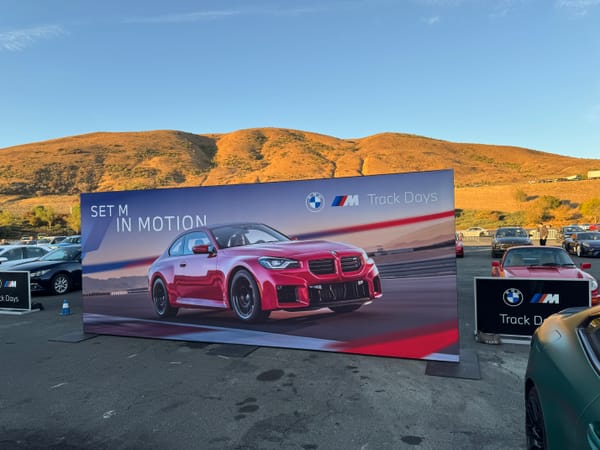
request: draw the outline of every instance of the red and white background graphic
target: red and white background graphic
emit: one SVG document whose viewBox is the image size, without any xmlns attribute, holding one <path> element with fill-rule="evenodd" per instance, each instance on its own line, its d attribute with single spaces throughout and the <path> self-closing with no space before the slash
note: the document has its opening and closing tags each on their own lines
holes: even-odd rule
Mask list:
<svg viewBox="0 0 600 450">
<path fill-rule="evenodd" d="M 454 187 L 452 170 L 428 172 L 255 184 L 82 194 L 81 198 L 83 267 L 84 332 L 180 340 L 269 346 L 428 360 L 459 361 L 459 344 L 454 236 Z M 326 307 L 295 310 L 285 308 L 273 310 L 267 319 L 249 323 L 239 320 L 231 309 L 210 307 L 180 308 L 176 315 L 159 318 L 149 291 L 148 272 L 151 264 L 168 249 L 174 239 L 186 231 L 219 224 L 262 222 L 291 237 L 293 242 L 342 243 L 364 250 L 379 272 L 382 294 L 354 311 L 341 313 Z"/>
</svg>

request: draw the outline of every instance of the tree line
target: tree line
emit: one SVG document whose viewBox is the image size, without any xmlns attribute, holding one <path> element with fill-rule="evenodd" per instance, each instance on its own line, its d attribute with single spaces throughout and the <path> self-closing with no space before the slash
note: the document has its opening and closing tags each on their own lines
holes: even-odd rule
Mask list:
<svg viewBox="0 0 600 450">
<path fill-rule="evenodd" d="M 59 214 L 50 206 L 38 205 L 21 215 L 15 214 L 5 210 L 0 210 L 0 239 L 12 240 L 19 239 L 25 235 L 36 237 L 41 234 L 49 236 L 54 235 L 61 235 L 80 234 L 81 230 L 81 217 L 79 203 L 71 207 L 70 213 L 66 214 Z"/>
</svg>

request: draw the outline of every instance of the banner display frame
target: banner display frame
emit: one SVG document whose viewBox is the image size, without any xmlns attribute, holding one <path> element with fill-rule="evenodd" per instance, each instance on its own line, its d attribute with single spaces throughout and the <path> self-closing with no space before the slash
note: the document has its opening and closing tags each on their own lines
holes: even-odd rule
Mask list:
<svg viewBox="0 0 600 450">
<path fill-rule="evenodd" d="M 560 278 L 490 277 L 474 277 L 474 298 L 475 326 L 474 333 L 477 337 L 480 333 L 518 338 L 530 338 L 537 327 L 541 325 L 544 319 L 567 308 L 576 307 L 591 307 L 591 299 L 590 282 L 586 279 Z M 485 299 L 482 299 L 484 290 L 487 295 Z"/>
<path fill-rule="evenodd" d="M 437 171 L 275 182 L 81 194 L 83 297 L 84 331 L 88 333 L 268 346 L 415 359 L 459 362 L 458 298 L 456 280 L 454 205 L 454 174 L 452 170 Z M 355 278 L 339 274 L 311 281 L 303 288 L 304 278 L 270 277 L 279 271 L 273 264 L 292 264 L 294 270 L 309 266 L 309 262 L 294 262 L 302 252 L 285 253 L 298 247 L 337 259 L 345 252 L 356 253 L 343 264 L 357 264 Z M 234 270 L 223 269 L 236 251 L 209 227 L 255 223 L 263 223 L 292 238 L 280 246 L 257 240 L 249 244 L 246 251 L 259 259 L 241 258 Z M 263 305 L 271 313 L 266 322 L 241 322 L 234 308 L 213 309 L 214 305 L 233 303 L 225 289 L 233 288 L 233 275 L 241 270 L 252 273 Z M 152 290 L 157 274 L 164 278 L 166 298 L 176 315 L 161 318 L 152 312 Z M 189 242 L 188 231 L 194 230 L 194 244 L 184 251 L 187 260 L 153 272 L 159 261 L 175 260 L 179 238 Z M 184 272 L 202 260 L 213 265 L 209 273 L 195 267 L 193 280 Z M 361 296 L 368 300 L 354 313 L 352 302 Z M 217 279 L 199 278 L 199 273 L 219 274 Z M 256 251 L 268 251 L 265 262 Z M 371 274 L 358 274 L 373 264 Z M 206 297 L 198 298 L 198 285 Z M 325 308 L 312 306 L 323 300 Z M 338 307 L 327 302 L 342 300 Z"/>
<path fill-rule="evenodd" d="M 37 310 L 32 310 L 31 305 L 31 296 L 30 273 L 27 271 L 0 271 L 0 314 L 13 314 L 17 315 L 30 313 Z M 24 305 L 22 306 L 14 306 L 16 305 Z"/>
</svg>

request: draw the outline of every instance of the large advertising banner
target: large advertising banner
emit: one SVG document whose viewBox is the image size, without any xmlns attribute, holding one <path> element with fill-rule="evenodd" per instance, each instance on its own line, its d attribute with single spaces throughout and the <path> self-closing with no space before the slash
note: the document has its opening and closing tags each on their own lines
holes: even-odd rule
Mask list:
<svg viewBox="0 0 600 450">
<path fill-rule="evenodd" d="M 459 361 L 459 349 L 454 222 L 454 183 L 452 170 L 428 172 L 252 184 L 82 194 L 81 198 L 84 331 L 90 333 L 293 348 L 442 361 Z"/>
</svg>

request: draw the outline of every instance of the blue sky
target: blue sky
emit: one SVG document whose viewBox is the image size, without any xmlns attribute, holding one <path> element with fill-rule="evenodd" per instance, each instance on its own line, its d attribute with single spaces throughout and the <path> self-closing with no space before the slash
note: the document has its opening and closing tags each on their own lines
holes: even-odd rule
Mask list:
<svg viewBox="0 0 600 450">
<path fill-rule="evenodd" d="M 195 133 L 223 133 L 253 127 L 284 127 L 320 133 L 341 138 L 357 138 L 383 132 L 411 133 L 450 141 L 518 146 L 577 157 L 600 158 L 600 0 L 234 0 L 158 1 L 0 0 L 0 148 L 88 132 L 172 129 Z"/>
</svg>

